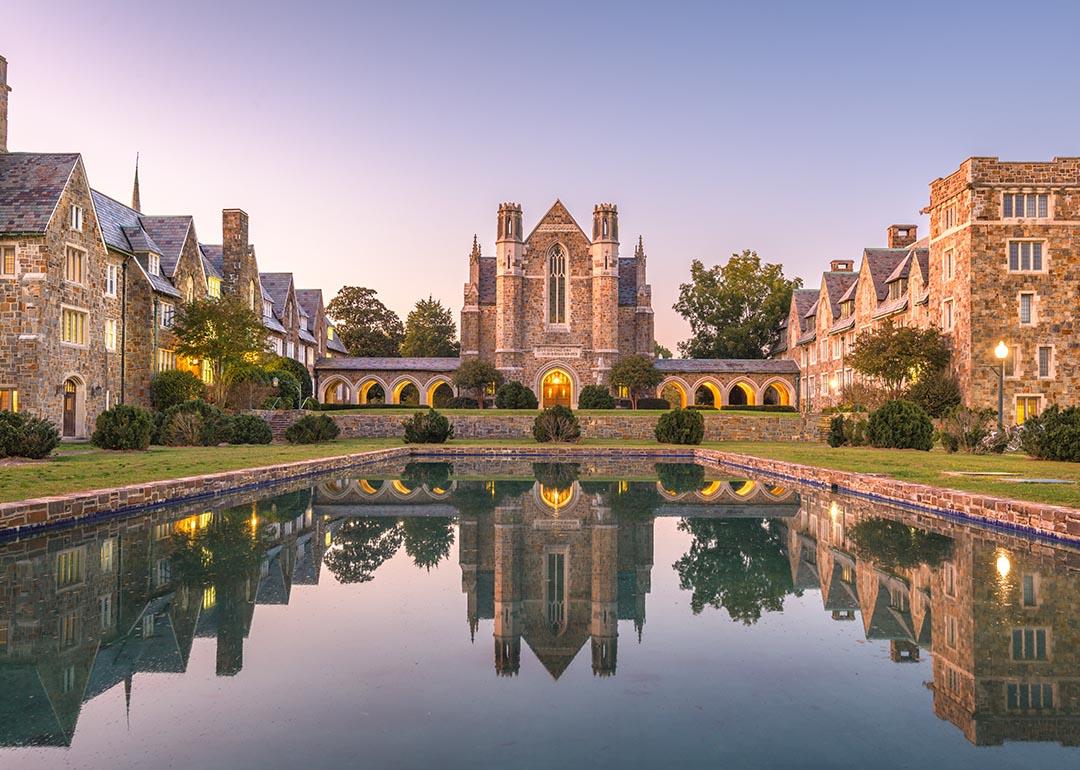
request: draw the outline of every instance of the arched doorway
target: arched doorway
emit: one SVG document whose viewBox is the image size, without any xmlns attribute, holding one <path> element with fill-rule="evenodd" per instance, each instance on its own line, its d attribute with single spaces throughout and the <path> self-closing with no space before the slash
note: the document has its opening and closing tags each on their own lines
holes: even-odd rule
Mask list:
<svg viewBox="0 0 1080 770">
<path fill-rule="evenodd" d="M 698 385 L 695 391 L 694 398 L 695 405 L 719 408 L 722 402 L 721 392 L 719 387 L 713 381 L 705 381 Z"/>
<path fill-rule="evenodd" d="M 395 389 L 395 394 L 394 403 L 398 404 L 413 405 L 419 405 L 420 401 L 420 392 L 417 386 L 411 381 L 406 381 L 399 384 Z"/>
<path fill-rule="evenodd" d="M 79 417 L 81 409 L 81 382 L 73 377 L 64 381 L 63 388 L 62 436 L 72 438 L 78 436 Z"/>
<path fill-rule="evenodd" d="M 660 390 L 659 397 L 665 399 L 671 404 L 672 408 L 685 408 L 687 404 L 687 395 L 685 390 L 679 382 L 672 381 L 663 384 Z"/>
<path fill-rule="evenodd" d="M 373 379 L 370 379 L 360 384 L 357 392 L 359 404 L 384 404 L 386 401 L 384 388 L 379 382 Z"/>
<path fill-rule="evenodd" d="M 436 382 L 429 388 L 428 395 L 428 403 L 435 408 L 445 408 L 454 397 L 453 388 L 445 381 L 440 380 Z"/>
<path fill-rule="evenodd" d="M 323 397 L 323 403 L 328 404 L 348 404 L 350 401 L 350 389 L 348 383 L 343 380 L 338 379 L 330 382 L 325 387 Z"/>
<path fill-rule="evenodd" d="M 765 389 L 762 396 L 762 402 L 765 405 L 778 406 L 789 406 L 791 401 L 789 391 L 785 384 L 778 382 L 772 382 Z"/>
<path fill-rule="evenodd" d="M 570 408 L 572 401 L 572 381 L 570 375 L 561 369 L 553 369 L 544 375 L 541 383 L 542 399 L 541 408 L 547 408 L 558 405 Z"/>
<path fill-rule="evenodd" d="M 737 382 L 732 385 L 728 395 L 728 405 L 733 406 L 739 406 L 754 405 L 754 390 L 746 382 Z"/>
</svg>

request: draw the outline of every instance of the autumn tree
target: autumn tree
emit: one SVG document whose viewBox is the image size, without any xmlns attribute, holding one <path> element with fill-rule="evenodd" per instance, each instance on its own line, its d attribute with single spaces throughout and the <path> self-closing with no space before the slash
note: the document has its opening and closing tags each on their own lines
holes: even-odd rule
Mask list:
<svg viewBox="0 0 1080 770">
<path fill-rule="evenodd" d="M 233 380 L 238 373 L 265 355 L 268 348 L 266 330 L 260 318 L 243 303 L 231 298 L 195 300 L 179 309 L 172 328 L 177 338 L 176 352 L 183 357 L 204 362 L 208 365 L 211 378 L 207 391 L 211 401 L 216 404 L 225 405 Z"/>
<path fill-rule="evenodd" d="M 405 335 L 404 328 L 399 317 L 376 298 L 376 291 L 367 288 L 354 286 L 344 286 L 326 306 L 327 315 L 334 320 L 336 331 L 340 340 L 352 356 L 397 357 Z"/>
<path fill-rule="evenodd" d="M 793 290 L 802 286 L 801 279 L 786 279 L 781 265 L 762 262 L 756 252 L 746 250 L 739 254 L 733 254 L 726 264 L 707 268 L 697 259 L 691 263 L 691 281 L 680 285 L 679 297 L 673 308 L 690 323 L 692 336 L 678 345 L 680 353 L 688 358 L 764 359 L 780 340 L 781 321 L 788 315 Z"/>
<path fill-rule="evenodd" d="M 502 375 L 491 363 L 477 359 L 470 359 L 463 362 L 454 374 L 454 382 L 459 390 L 475 392 L 479 407 L 484 408 L 486 392 L 490 389 L 497 388 L 503 381 Z"/>
<path fill-rule="evenodd" d="M 404 329 L 404 337 L 400 347 L 400 355 L 411 357 L 455 357 L 459 355 L 460 346 L 456 338 L 456 326 L 450 310 L 446 308 L 438 301 L 429 296 L 426 300 L 421 298 L 407 317 Z"/>
<path fill-rule="evenodd" d="M 943 370 L 948 366 L 951 355 L 949 340 L 935 328 L 919 329 L 886 322 L 880 327 L 864 332 L 858 336 L 852 352 L 848 354 L 847 359 L 853 369 L 868 378 L 878 381 L 889 392 L 891 399 L 900 398 L 903 394 L 906 383 L 918 381 L 922 376 L 930 376 Z"/>
<path fill-rule="evenodd" d="M 662 379 L 662 375 L 656 368 L 652 359 L 644 355 L 636 354 L 621 358 L 613 365 L 609 374 L 610 383 L 616 387 L 624 387 L 628 389 L 633 409 L 637 408 L 638 397 L 641 391 L 657 388 Z"/>
</svg>

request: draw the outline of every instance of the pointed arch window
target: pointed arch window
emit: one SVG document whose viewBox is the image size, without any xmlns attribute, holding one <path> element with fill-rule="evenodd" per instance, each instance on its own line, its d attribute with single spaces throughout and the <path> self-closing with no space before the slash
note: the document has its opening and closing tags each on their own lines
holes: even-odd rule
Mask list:
<svg viewBox="0 0 1080 770">
<path fill-rule="evenodd" d="M 548 322 L 552 324 L 565 324 L 567 315 L 566 309 L 567 301 L 567 265 L 566 252 L 562 244 L 555 244 L 551 249 L 549 256 L 548 275 Z"/>
</svg>

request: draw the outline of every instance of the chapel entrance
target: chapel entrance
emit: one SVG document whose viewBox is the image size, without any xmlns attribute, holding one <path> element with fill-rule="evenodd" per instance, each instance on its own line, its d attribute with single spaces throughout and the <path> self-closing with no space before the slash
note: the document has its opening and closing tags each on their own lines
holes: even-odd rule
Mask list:
<svg viewBox="0 0 1080 770">
<path fill-rule="evenodd" d="M 78 386 L 74 379 L 69 379 L 64 382 L 63 391 L 63 408 L 62 435 L 65 437 L 75 437 L 76 433 L 76 417 Z"/>
<path fill-rule="evenodd" d="M 546 374 L 542 381 L 542 391 L 541 408 L 547 408 L 558 405 L 570 408 L 572 399 L 571 382 L 569 375 L 562 370 L 556 369 Z"/>
</svg>

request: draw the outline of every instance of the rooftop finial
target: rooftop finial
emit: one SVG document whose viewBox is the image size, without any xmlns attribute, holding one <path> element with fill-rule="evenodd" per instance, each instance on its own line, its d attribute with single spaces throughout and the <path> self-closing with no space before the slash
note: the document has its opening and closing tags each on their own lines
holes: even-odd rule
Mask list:
<svg viewBox="0 0 1080 770">
<path fill-rule="evenodd" d="M 474 236 L 470 258 L 478 258 L 481 256 L 481 252 L 480 247 L 478 243 L 478 239 L 476 233 Z"/>
<path fill-rule="evenodd" d="M 640 258 L 644 257 L 643 239 L 641 235 L 639 235 L 638 243 L 635 249 L 635 257 Z"/>
<path fill-rule="evenodd" d="M 139 181 L 138 171 L 139 159 L 139 153 L 137 152 L 133 187 L 131 208 L 141 214 L 141 203 Z"/>
</svg>

